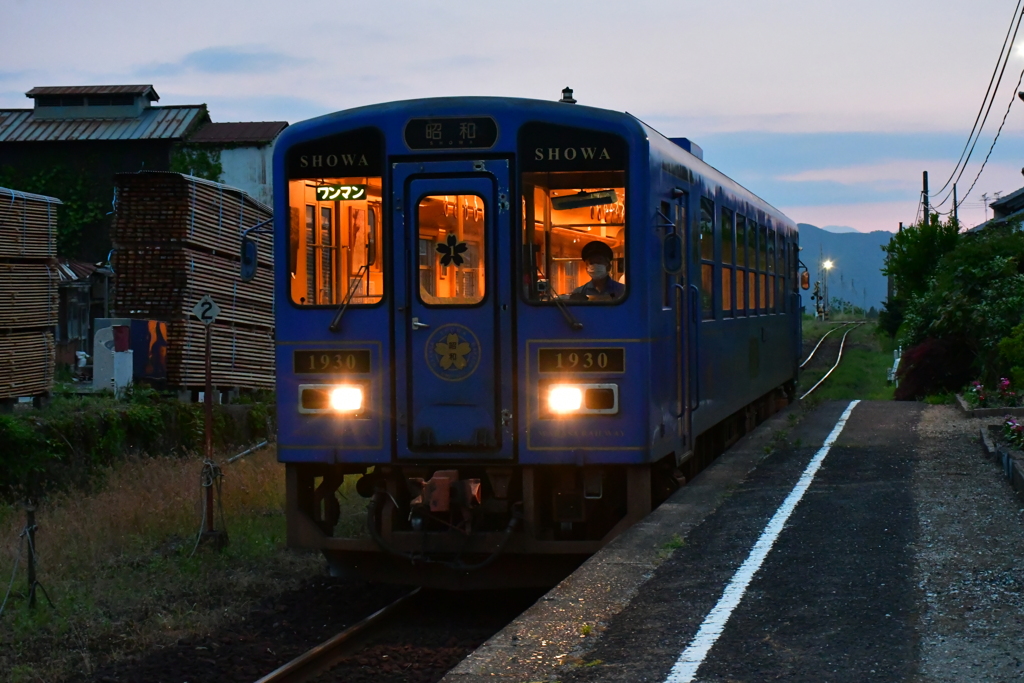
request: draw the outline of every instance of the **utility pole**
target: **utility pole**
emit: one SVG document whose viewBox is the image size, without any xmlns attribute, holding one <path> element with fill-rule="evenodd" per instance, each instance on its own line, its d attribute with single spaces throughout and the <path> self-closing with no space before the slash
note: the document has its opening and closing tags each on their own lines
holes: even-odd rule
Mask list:
<svg viewBox="0 0 1024 683">
<path fill-rule="evenodd" d="M 954 220 L 959 227 L 958 212 L 957 189 L 956 183 L 954 183 L 952 192 L 953 200 L 953 206 L 952 211 Z"/>
<path fill-rule="evenodd" d="M 986 223 L 988 220 L 987 216 L 988 202 L 988 196 L 987 192 L 982 194 L 983 201 L 984 219 Z"/>
<path fill-rule="evenodd" d="M 922 198 L 923 208 L 924 224 L 927 225 L 929 221 L 929 199 L 928 176 L 928 171 L 923 171 L 923 183 Z"/>
</svg>

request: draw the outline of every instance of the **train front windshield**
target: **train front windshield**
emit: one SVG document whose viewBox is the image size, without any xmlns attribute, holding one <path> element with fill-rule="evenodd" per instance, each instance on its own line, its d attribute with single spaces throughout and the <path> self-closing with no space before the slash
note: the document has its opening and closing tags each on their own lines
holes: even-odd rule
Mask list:
<svg viewBox="0 0 1024 683">
<path fill-rule="evenodd" d="M 383 296 L 384 267 L 380 252 L 382 243 L 381 177 L 327 177 L 289 181 L 289 266 L 291 277 L 290 293 L 293 303 L 304 306 L 337 305 L 347 299 L 353 305 L 378 303 Z"/>
<path fill-rule="evenodd" d="M 624 171 L 535 172 L 522 174 L 523 200 L 523 240 L 525 269 L 524 278 L 525 297 L 532 302 L 545 302 L 557 298 L 569 304 L 607 304 L 620 302 L 626 291 L 626 196 Z"/>
</svg>

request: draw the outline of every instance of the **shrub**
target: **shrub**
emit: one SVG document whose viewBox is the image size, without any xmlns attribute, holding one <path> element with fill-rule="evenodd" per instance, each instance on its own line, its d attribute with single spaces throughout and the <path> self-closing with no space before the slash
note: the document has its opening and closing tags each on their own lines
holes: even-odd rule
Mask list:
<svg viewBox="0 0 1024 683">
<path fill-rule="evenodd" d="M 900 382 L 893 396 L 897 400 L 917 400 L 928 395 L 957 391 L 970 380 L 972 373 L 971 363 L 973 355 L 962 340 L 928 338 L 923 342 L 905 351 L 902 357 L 897 375 Z"/>
</svg>

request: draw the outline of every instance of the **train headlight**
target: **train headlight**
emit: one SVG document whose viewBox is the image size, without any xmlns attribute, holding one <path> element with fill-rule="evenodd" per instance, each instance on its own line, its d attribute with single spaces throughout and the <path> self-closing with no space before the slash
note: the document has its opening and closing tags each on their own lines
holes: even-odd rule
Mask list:
<svg viewBox="0 0 1024 683">
<path fill-rule="evenodd" d="M 548 406 L 551 412 L 558 414 L 565 414 L 579 411 L 583 402 L 583 393 L 580 387 L 563 385 L 552 385 L 549 391 L 548 398 Z"/>
<path fill-rule="evenodd" d="M 553 384 L 541 390 L 546 392 L 547 417 L 570 415 L 613 415 L 619 413 L 619 386 L 613 383 L 587 383 L 583 384 Z"/>
<path fill-rule="evenodd" d="M 299 385 L 299 398 L 298 413 L 303 414 L 333 414 L 346 417 L 360 417 L 364 413 L 367 401 L 367 386 L 354 383 L 352 384 L 305 384 Z"/>
<path fill-rule="evenodd" d="M 343 385 L 332 388 L 329 394 L 329 400 L 330 406 L 335 412 L 342 413 L 353 413 L 358 412 L 362 409 L 364 396 L 362 387 L 351 385 Z"/>
</svg>

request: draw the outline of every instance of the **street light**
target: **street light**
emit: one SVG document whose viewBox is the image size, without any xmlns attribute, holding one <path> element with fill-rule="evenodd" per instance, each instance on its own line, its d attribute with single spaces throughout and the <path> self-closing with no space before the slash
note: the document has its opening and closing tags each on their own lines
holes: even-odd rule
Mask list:
<svg viewBox="0 0 1024 683">
<path fill-rule="evenodd" d="M 824 299 L 825 297 L 824 313 L 823 318 L 830 318 L 830 303 L 828 291 L 828 275 L 834 264 L 831 260 L 826 260 L 822 263 L 825 270 Z"/>
</svg>

